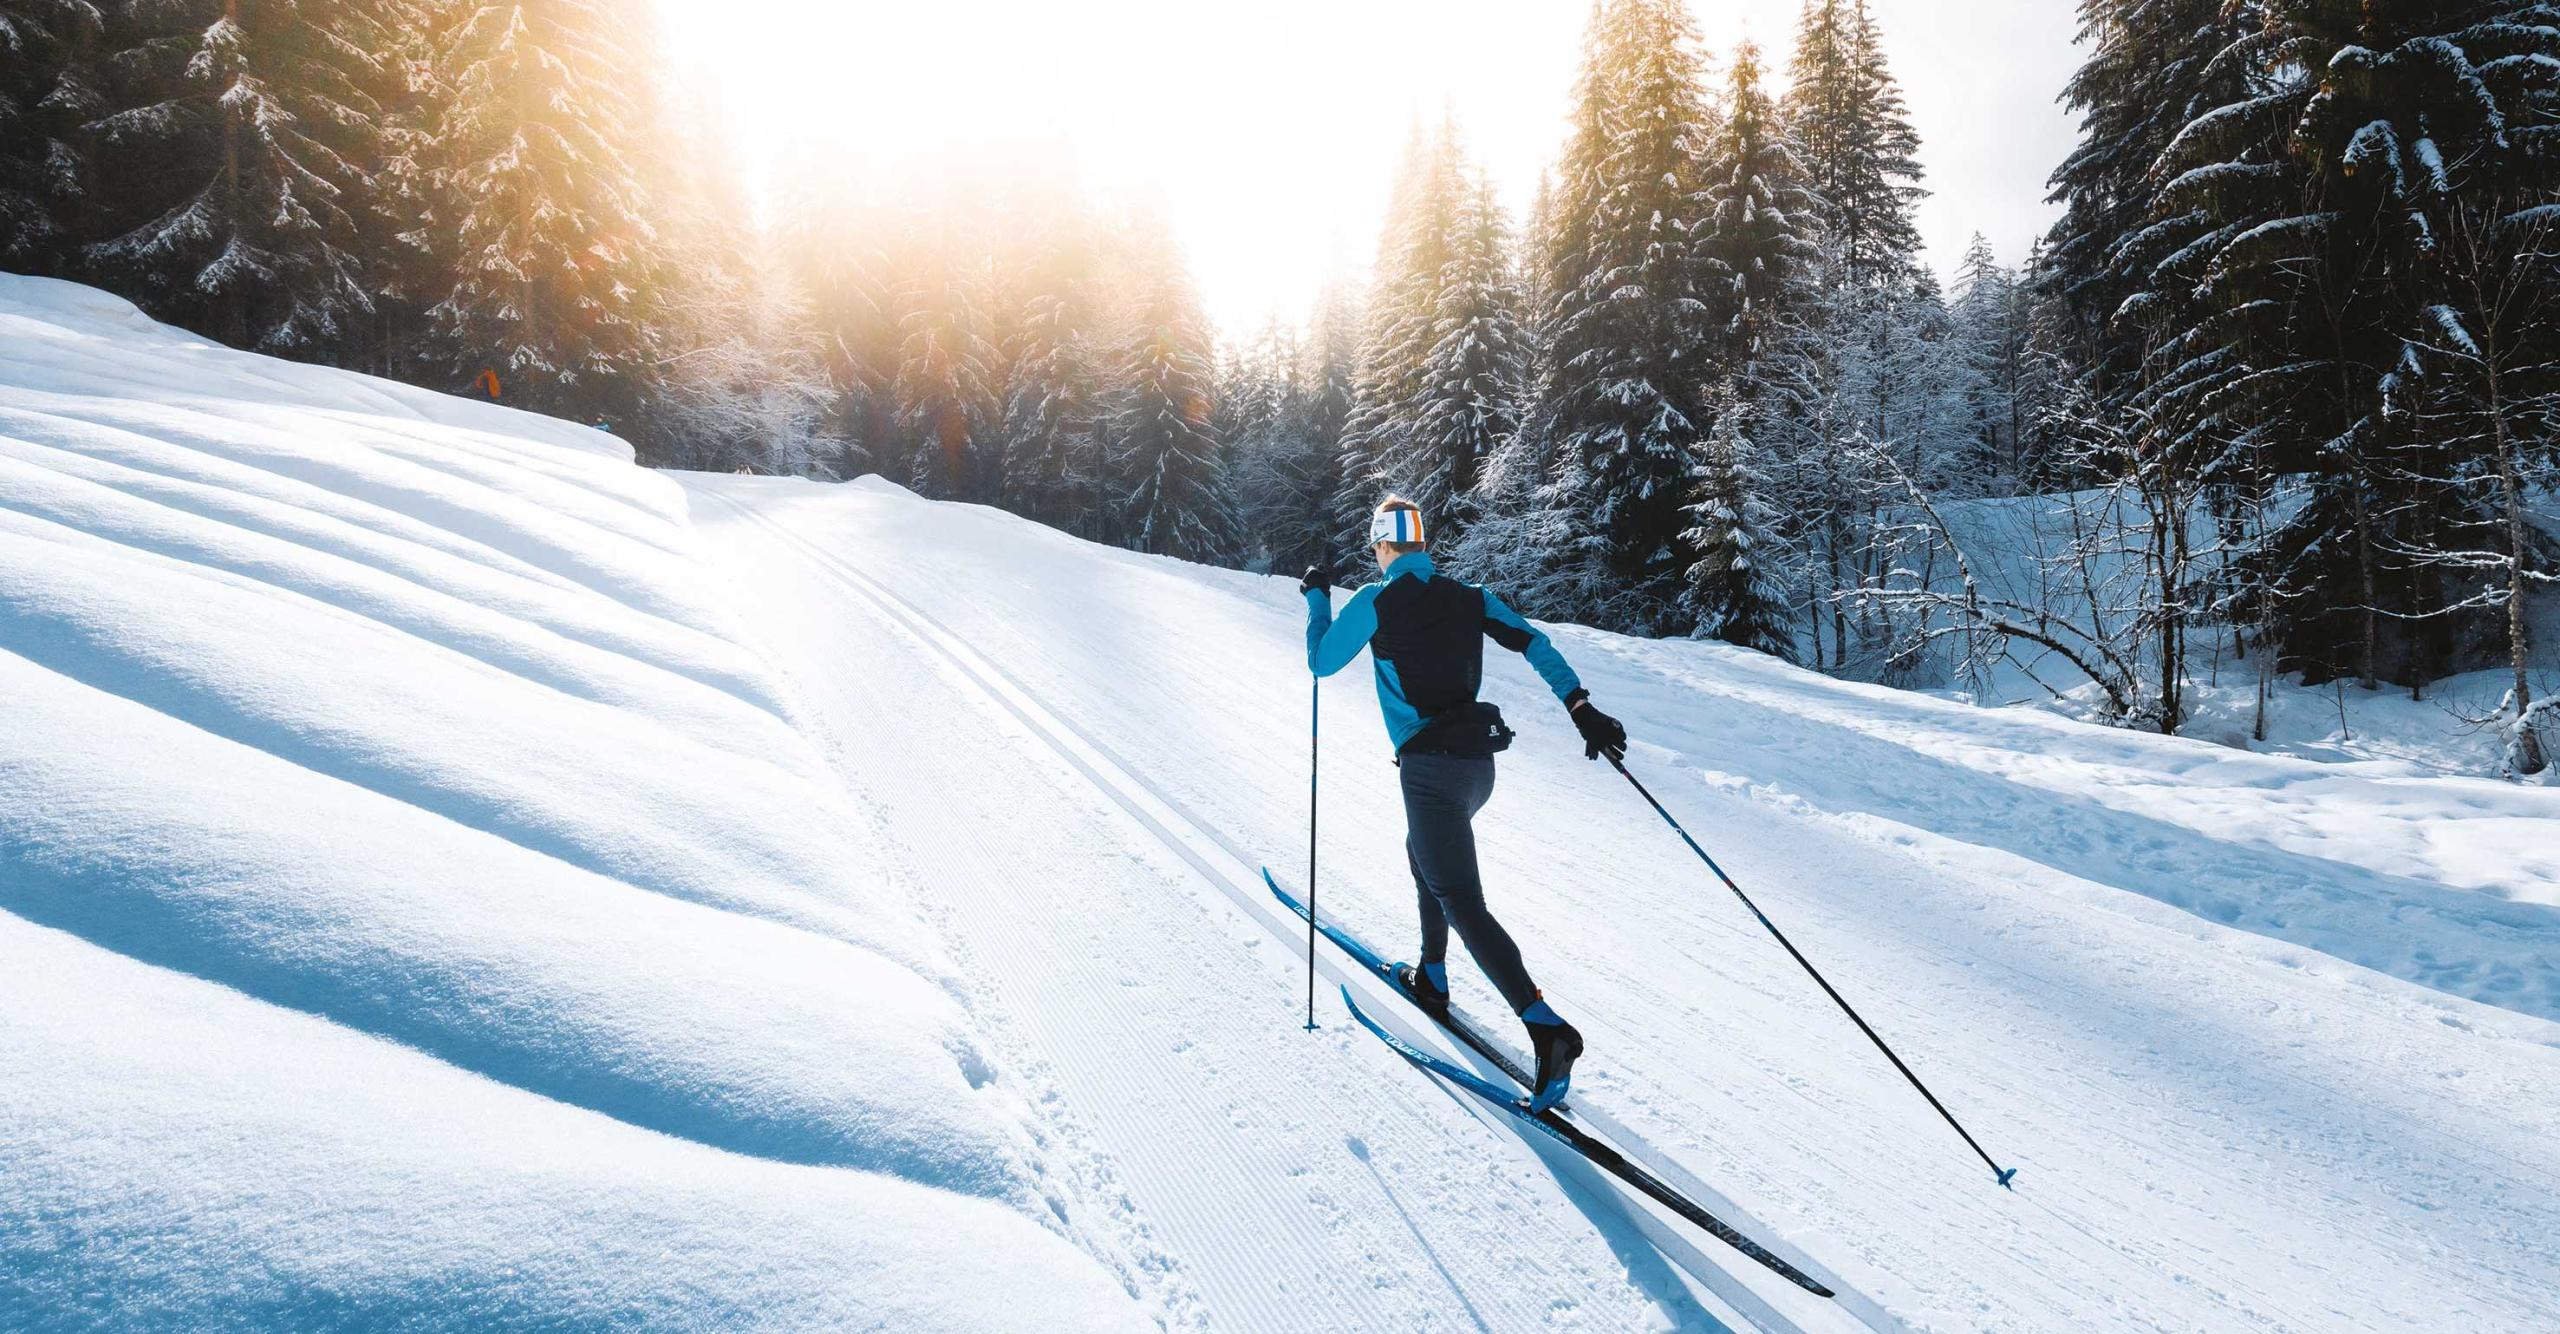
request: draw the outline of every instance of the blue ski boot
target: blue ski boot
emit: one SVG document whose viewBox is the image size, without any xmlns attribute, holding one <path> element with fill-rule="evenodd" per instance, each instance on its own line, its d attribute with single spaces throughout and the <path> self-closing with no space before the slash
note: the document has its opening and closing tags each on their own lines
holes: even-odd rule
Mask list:
<svg viewBox="0 0 2560 1334">
<path fill-rule="evenodd" d="M 1571 1070 L 1585 1047 L 1580 1033 L 1553 1011 L 1542 999 L 1538 999 L 1521 1016 L 1527 1027 L 1535 1061 L 1536 1092 L 1527 1105 L 1532 1113 L 1542 1113 L 1563 1101 L 1569 1089 Z"/>
<path fill-rule="evenodd" d="M 1397 983 L 1415 1004 L 1437 1018 L 1446 1018 L 1450 1010 L 1451 998 L 1447 983 L 1445 963 L 1426 963 L 1421 965 L 1399 964 L 1394 971 Z"/>
</svg>

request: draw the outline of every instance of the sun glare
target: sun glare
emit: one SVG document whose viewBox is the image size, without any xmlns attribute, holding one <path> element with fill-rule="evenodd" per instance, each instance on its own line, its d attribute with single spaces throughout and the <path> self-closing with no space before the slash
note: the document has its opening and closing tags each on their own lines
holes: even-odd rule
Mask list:
<svg viewBox="0 0 2560 1334">
<path fill-rule="evenodd" d="M 667 38 L 690 95 L 720 118 L 752 188 L 767 200 L 821 171 L 883 193 L 927 187 L 938 179 L 1005 173 L 1161 215 L 1182 243 L 1211 316 L 1228 335 L 1244 335 L 1268 319 L 1300 320 L 1328 281 L 1365 271 L 1397 156 L 1416 122 L 1451 116 L 1517 216 L 1558 148 L 1588 7 L 1577 0 L 1303 0 L 1299 3 L 1203 3 L 1198 0 L 965 0 L 931 5 L 811 0 L 663 0 Z M 1946 31 L 1943 0 L 1878 0 L 1940 198 L 1920 218 L 1935 261 L 1949 263 L 1973 230 L 1984 230 L 2015 260 L 2044 223 L 2040 170 L 2068 147 L 2070 126 L 2050 101 L 2071 66 L 2069 7 L 2049 0 L 1997 0 L 1971 8 L 1964 33 Z M 1783 67 L 1799 0 L 1729 0 L 1692 5 L 1712 53 L 1750 35 Z M 1999 58 L 2003 25 L 2036 54 L 2027 64 Z"/>
</svg>

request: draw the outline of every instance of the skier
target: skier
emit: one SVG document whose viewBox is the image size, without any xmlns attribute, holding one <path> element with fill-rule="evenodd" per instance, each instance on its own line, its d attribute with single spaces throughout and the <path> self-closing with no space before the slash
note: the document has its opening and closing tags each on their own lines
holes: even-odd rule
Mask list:
<svg viewBox="0 0 2560 1334">
<path fill-rule="evenodd" d="M 1332 572 L 1316 566 L 1305 573 L 1310 668 L 1319 676 L 1333 675 L 1370 648 L 1380 703 L 1397 756 L 1422 932 L 1420 965 L 1399 965 L 1397 977 L 1417 1003 L 1439 1014 L 1450 1004 L 1445 958 L 1451 928 L 1526 1026 L 1537 1066 L 1531 1109 L 1542 1112 L 1562 1099 L 1583 1044 L 1580 1034 L 1548 1005 L 1530 978 L 1512 938 L 1485 907 L 1471 821 L 1492 795 L 1496 755 L 1513 739 L 1496 706 L 1478 700 L 1485 638 L 1523 655 L 1562 701 L 1586 744 L 1587 758 L 1624 758 L 1625 728 L 1591 704 L 1575 673 L 1549 639 L 1487 590 L 1439 575 L 1428 551 L 1422 515 L 1411 501 L 1390 496 L 1373 513 L 1369 537 L 1384 580 L 1359 588 L 1336 619 L 1331 608 Z"/>
</svg>

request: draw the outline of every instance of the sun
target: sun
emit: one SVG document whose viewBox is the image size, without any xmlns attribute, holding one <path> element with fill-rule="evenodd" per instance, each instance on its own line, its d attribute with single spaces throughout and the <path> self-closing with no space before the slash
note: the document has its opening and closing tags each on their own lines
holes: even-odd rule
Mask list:
<svg viewBox="0 0 2560 1334">
<path fill-rule="evenodd" d="M 1229 337 L 1246 337 L 1267 320 L 1302 321 L 1326 285 L 1365 274 L 1397 159 L 1414 125 L 1451 117 L 1516 218 L 1559 147 L 1589 6 L 1579 0 L 1088 0 L 950 0 L 934 5 L 835 0 L 658 0 L 671 60 L 690 104 L 711 108 L 754 191 L 768 202 L 824 173 L 867 192 L 929 192 L 938 182 L 999 174 L 1160 217 L 1182 245 L 1211 317 Z M 1974 228 L 1988 230 L 2014 260 L 2043 223 L 2041 167 L 2065 151 L 2071 127 L 2050 103 L 2071 66 L 2069 6 L 2050 0 L 1984 0 L 1962 40 L 1979 48 L 1947 53 L 1941 0 L 1872 0 L 1900 49 L 1928 53 L 1899 60 L 1938 192 L 1921 216 L 1933 260 L 1950 263 Z M 1799 0 L 1697 0 L 1691 7 L 1714 54 L 1751 35 L 1782 70 Z M 2040 58 L 1985 75 L 1979 57 L 2012 29 Z"/>
</svg>

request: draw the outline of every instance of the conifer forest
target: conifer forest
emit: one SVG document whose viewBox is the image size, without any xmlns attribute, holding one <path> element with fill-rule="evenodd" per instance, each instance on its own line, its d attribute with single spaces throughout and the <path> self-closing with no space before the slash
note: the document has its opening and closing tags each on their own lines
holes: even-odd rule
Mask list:
<svg viewBox="0 0 2560 1334">
<path fill-rule="evenodd" d="M 2127 727 L 2179 731 L 2202 673 L 2420 694 L 2452 675 L 2498 671 L 2504 696 L 2469 722 L 2500 730 L 2511 774 L 2542 771 L 2560 734 L 2548 687 L 2560 565 L 2560 4 L 2505 0 L 2079 0 L 2078 145 L 2049 175 L 2058 222 L 2020 263 L 1979 242 L 1948 272 L 1924 262 L 1913 212 L 1930 187 L 1886 32 L 1860 0 L 1803 0 L 1789 59 L 1705 46 L 1685 0 L 1603 0 L 1592 8 L 1571 103 L 1533 205 L 1509 210 L 1453 117 L 1411 126 L 1366 276 L 1337 283 L 1299 319 L 1256 330 L 1212 327 L 1175 236 L 1148 213 L 989 185 L 939 191 L 793 172 L 761 210 L 737 184 L 732 147 L 661 84 L 649 5 L 632 0 L 0 0 L 0 268 L 93 283 L 221 343 L 400 379 L 606 426 L 659 467 L 887 480 L 1138 551 L 1257 571 L 1360 570 L 1370 507 L 1395 491 L 1433 515 L 1443 568 L 1498 586 L 1525 615 L 1651 636 L 1713 638 L 1864 682 L 1968 691 L 2003 662 L 2052 664 L 2093 714 Z M 2032 569 L 1980 549 L 1986 503 L 2038 501 Z"/>
</svg>

